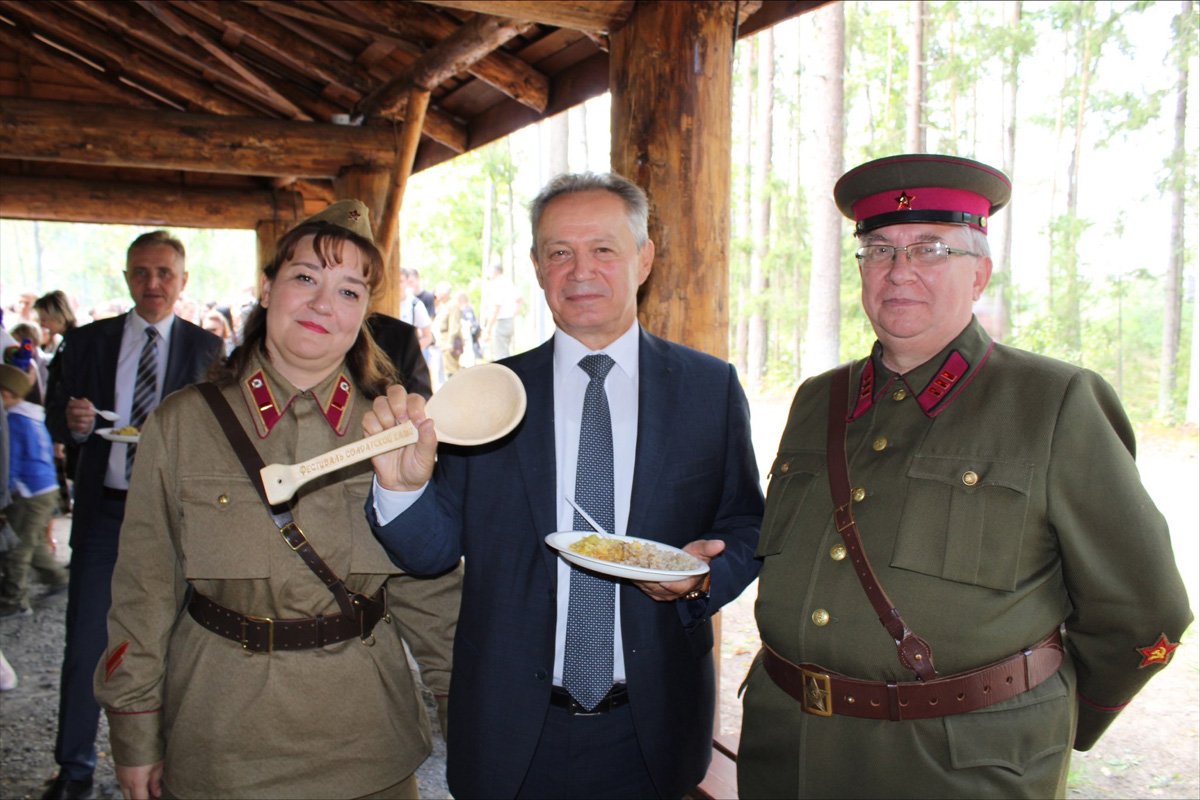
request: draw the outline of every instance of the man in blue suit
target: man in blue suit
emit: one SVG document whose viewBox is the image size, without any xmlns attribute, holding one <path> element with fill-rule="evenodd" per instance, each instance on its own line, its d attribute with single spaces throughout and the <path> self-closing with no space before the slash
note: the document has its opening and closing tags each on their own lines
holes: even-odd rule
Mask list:
<svg viewBox="0 0 1200 800">
<path fill-rule="evenodd" d="M 135 445 L 111 442 L 95 431 L 100 428 L 142 424 L 145 414 L 167 395 L 200 379 L 224 348 L 220 337 L 174 315 L 174 305 L 187 283 L 184 246 L 164 230 L 139 236 L 128 248 L 125 278 L 136 307 L 129 313 L 83 326 L 68 333 L 62 351 L 62 379 L 48 402 L 47 423 L 58 441 L 72 439 L 81 445 L 75 478 L 75 503 L 70 541 L 72 548 L 67 612 L 66 643 L 60 688 L 59 720 L 55 754 L 60 773 L 43 796 L 48 800 L 92 797 L 99 709 L 92 692 L 93 675 L 107 644 L 106 616 L 112 599 L 110 586 L 117 550 Z M 96 409 L 114 410 L 121 417 L 113 424 L 97 418 Z"/>
<path fill-rule="evenodd" d="M 636 320 L 636 291 L 650 273 L 655 248 L 647 234 L 648 203 L 642 190 L 618 175 L 559 175 L 532 204 L 533 263 L 558 329 L 550 342 L 504 361 L 525 384 L 529 408 L 516 432 L 489 447 L 439 450 L 422 400 L 394 387 L 363 420 L 369 434 L 409 419 L 419 425 L 419 443 L 375 459 L 381 474 L 370 510 L 384 526 L 379 535 L 399 565 L 416 574 L 436 573 L 466 558 L 463 598 L 456 638 L 449 708 L 448 781 L 457 797 L 681 797 L 701 781 L 709 765 L 715 702 L 712 613 L 741 593 L 757 574 L 756 548 L 763 506 L 751 441 L 747 401 L 731 365 L 643 332 Z M 709 576 L 664 583 L 620 581 L 573 569 L 543 542 L 548 533 L 587 527 L 566 502 L 572 496 L 609 530 L 681 547 L 709 564 Z"/>
</svg>

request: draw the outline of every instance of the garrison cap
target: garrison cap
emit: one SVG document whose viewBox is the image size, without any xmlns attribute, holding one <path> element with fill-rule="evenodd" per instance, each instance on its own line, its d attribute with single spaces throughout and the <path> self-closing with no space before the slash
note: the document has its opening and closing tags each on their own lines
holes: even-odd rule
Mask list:
<svg viewBox="0 0 1200 800">
<path fill-rule="evenodd" d="M 304 220 L 299 224 L 323 222 L 330 223 L 346 229 L 370 242 L 374 243 L 373 235 L 369 217 L 370 213 L 368 208 L 362 201 L 355 199 L 338 200 L 322 211 Z"/>
<path fill-rule="evenodd" d="M 9 364 L 0 364 L 0 388 L 8 391 L 18 398 L 24 398 L 31 388 L 32 383 L 28 375 L 17 367 Z"/>
<path fill-rule="evenodd" d="M 1011 181 L 1001 172 L 979 162 L 960 157 L 932 154 L 905 154 L 870 161 L 847 172 L 834 185 L 834 199 L 843 215 L 856 221 L 856 235 L 884 226 L 919 222 L 965 224 L 986 233 L 988 217 L 1008 203 L 1011 193 Z"/>
</svg>

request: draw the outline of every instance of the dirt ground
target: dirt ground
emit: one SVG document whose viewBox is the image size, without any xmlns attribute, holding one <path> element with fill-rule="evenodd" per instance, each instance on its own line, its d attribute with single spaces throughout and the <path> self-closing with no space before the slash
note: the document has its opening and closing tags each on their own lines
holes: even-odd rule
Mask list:
<svg viewBox="0 0 1200 800">
<path fill-rule="evenodd" d="M 1170 667 L 1148 685 L 1089 754 L 1075 753 L 1069 789 L 1070 798 L 1200 798 L 1200 665 L 1194 628 L 1187 634 Z M 0 620 L 0 647 L 19 673 L 18 689 L 0 695 L 0 798 L 37 798 L 56 770 L 53 754 L 66 599 L 63 595 L 35 603 L 36 614 L 28 618 Z M 1200 485 L 1200 441 L 1194 431 L 1187 435 L 1143 435 L 1139 456 L 1143 479 L 1171 525 L 1175 550 L 1195 610 L 1200 589 L 1200 525 L 1195 488 Z M 760 643 L 752 614 L 756 584 L 723 612 L 720 701 L 721 732 L 738 733 L 742 708 L 735 694 Z M 786 417 L 787 403 L 753 403 L 754 436 L 761 470 L 765 476 Z M 438 733 L 435 752 L 418 773 L 422 798 L 448 798 L 444 777 L 444 746 Z M 120 798 L 108 749 L 107 727 L 102 724 L 97 782 L 99 798 Z M 55 533 L 61 559 L 66 557 L 69 519 L 56 520 Z"/>
</svg>

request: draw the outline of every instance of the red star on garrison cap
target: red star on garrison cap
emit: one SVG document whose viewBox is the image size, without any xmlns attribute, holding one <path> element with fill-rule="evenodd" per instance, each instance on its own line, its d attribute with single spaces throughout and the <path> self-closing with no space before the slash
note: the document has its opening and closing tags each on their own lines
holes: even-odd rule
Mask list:
<svg viewBox="0 0 1200 800">
<path fill-rule="evenodd" d="M 1168 663 L 1174 651 L 1179 647 L 1179 643 L 1170 643 L 1164 632 L 1155 643 L 1147 647 L 1136 648 L 1143 658 L 1139 668 L 1144 668 L 1153 664 L 1164 664 Z"/>
<path fill-rule="evenodd" d="M 348 217 L 353 221 L 357 221 L 361 215 L 359 211 L 355 209 L 353 209 L 348 212 Z"/>
<path fill-rule="evenodd" d="M 917 197 L 908 195 L 906 191 L 902 191 L 901 195 L 895 198 L 897 204 L 897 210 L 910 210 L 912 201 Z"/>
</svg>

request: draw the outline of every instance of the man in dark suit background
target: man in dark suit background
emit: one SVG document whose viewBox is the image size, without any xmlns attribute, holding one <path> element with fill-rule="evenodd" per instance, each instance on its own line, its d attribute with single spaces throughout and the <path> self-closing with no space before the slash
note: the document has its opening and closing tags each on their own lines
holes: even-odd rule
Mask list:
<svg viewBox="0 0 1200 800">
<path fill-rule="evenodd" d="M 107 644 L 106 618 L 111 599 L 111 581 L 132 461 L 136 445 L 111 442 L 94 431 L 98 428 L 142 425 L 145 415 L 167 395 L 201 378 L 211 363 L 223 352 L 222 339 L 174 315 L 173 306 L 187 282 L 184 245 L 164 230 L 140 235 L 128 248 L 125 277 L 134 305 L 132 312 L 71 330 L 62 348 L 62 379 L 48 404 L 47 423 L 59 441 L 73 439 L 81 445 L 75 479 L 76 495 L 71 536 L 71 577 L 68 594 L 66 642 L 60 689 L 59 721 L 55 755 L 60 771 L 44 798 L 81 798 L 92 797 L 99 709 L 92 692 L 93 674 Z M 112 424 L 96 416 L 96 409 L 114 410 L 121 417 Z"/>
<path fill-rule="evenodd" d="M 458 797 L 680 797 L 702 780 L 710 760 L 715 691 L 711 614 L 741 593 L 759 570 L 754 558 L 763 506 L 750 436 L 748 404 L 729 364 L 648 334 L 636 322 L 636 292 L 649 275 L 655 249 L 647 234 L 648 203 L 642 190 L 618 175 L 559 175 L 532 204 L 534 266 L 559 330 L 541 347 L 503 361 L 522 379 L 529 400 L 524 422 L 511 436 L 474 451 L 437 446 L 421 400 L 394 386 L 363 420 L 369 434 L 410 418 L 420 427 L 419 443 L 375 459 L 381 475 L 370 508 L 386 526 L 380 536 L 399 565 L 418 575 L 446 569 L 464 556 L 466 572 L 451 681 L 448 768 L 449 789 Z M 666 583 L 630 583 L 574 570 L 543 542 L 551 531 L 588 528 L 566 503 L 571 495 L 612 531 L 680 546 L 711 565 L 709 576 Z"/>
</svg>

